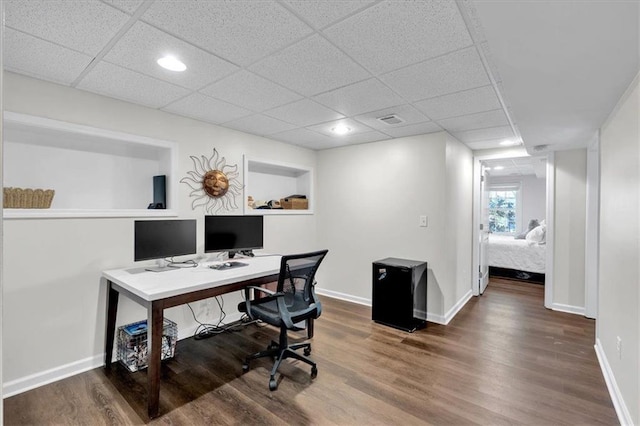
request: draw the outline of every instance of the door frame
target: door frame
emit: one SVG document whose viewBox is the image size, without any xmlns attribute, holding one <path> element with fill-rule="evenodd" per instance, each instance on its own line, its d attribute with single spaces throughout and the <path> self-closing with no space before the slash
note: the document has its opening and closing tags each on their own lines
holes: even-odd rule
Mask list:
<svg viewBox="0 0 640 426">
<path fill-rule="evenodd" d="M 472 244 L 472 278 L 471 287 L 473 296 L 479 296 L 480 292 L 478 276 L 479 266 L 479 227 L 481 219 L 480 198 L 481 162 L 487 160 L 525 157 L 530 156 L 524 148 L 495 151 L 474 155 L 473 162 L 473 221 Z M 547 225 L 546 238 L 547 251 L 546 255 L 545 288 L 544 306 L 550 309 L 553 298 L 554 219 L 555 181 L 555 169 L 554 152 L 547 154 L 546 175 L 546 221 Z"/>
</svg>

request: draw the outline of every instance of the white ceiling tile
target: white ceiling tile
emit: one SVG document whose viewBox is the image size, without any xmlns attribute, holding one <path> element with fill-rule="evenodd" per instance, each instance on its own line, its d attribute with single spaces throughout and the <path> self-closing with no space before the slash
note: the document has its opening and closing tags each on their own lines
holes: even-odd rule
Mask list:
<svg viewBox="0 0 640 426">
<path fill-rule="evenodd" d="M 460 49 L 471 45 L 472 41 L 455 1 L 395 1 L 382 2 L 350 17 L 323 31 L 326 36 L 353 58 L 376 75 Z"/>
<path fill-rule="evenodd" d="M 388 130 L 383 130 L 384 133 L 389 135 L 393 137 L 403 137 L 410 136 L 433 133 L 437 132 L 442 131 L 442 128 L 433 122 L 422 123 L 416 124 L 400 127 L 389 128 Z"/>
<path fill-rule="evenodd" d="M 314 97 L 315 100 L 331 108 L 348 116 L 381 109 L 389 105 L 400 105 L 405 101 L 378 80 L 373 78 L 368 80 L 357 83 L 334 90 Z"/>
<path fill-rule="evenodd" d="M 375 0 L 359 1 L 352 0 L 348 1 L 292 0 L 284 0 L 284 3 L 288 5 L 296 13 L 316 28 L 321 28 L 345 17 L 352 13 L 369 5 L 375 3 Z"/>
<path fill-rule="evenodd" d="M 143 14 L 142 19 L 181 38 L 216 54 L 236 64 L 245 66 L 311 33 L 312 29 L 275 1 L 179 1 L 170 1 L 157 1 Z"/>
<path fill-rule="evenodd" d="M 250 70 L 280 84 L 305 95 L 310 96 L 366 79 L 370 76 L 365 70 L 319 35 L 314 35 L 283 50 L 265 59 L 250 67 Z"/>
<path fill-rule="evenodd" d="M 4 67 L 8 70 L 59 83 L 70 85 L 90 63 L 93 57 L 77 52 L 5 27 L 4 49 L 3 53 Z"/>
<path fill-rule="evenodd" d="M 235 71 L 238 67 L 232 64 L 142 22 L 136 22 L 128 32 L 122 37 L 105 57 L 105 60 L 159 79 L 191 89 L 198 89 Z M 183 72 L 177 72 L 164 69 L 157 64 L 157 59 L 169 55 L 173 56 L 185 63 L 187 70 Z"/>
<path fill-rule="evenodd" d="M 91 55 L 99 53 L 129 19 L 129 15 L 98 1 L 78 0 L 74 1 L 56 0 L 5 0 L 5 25 L 10 28 L 16 29 L 69 48 Z"/>
<path fill-rule="evenodd" d="M 509 124 L 505 114 L 501 108 L 496 110 L 456 117 L 447 119 L 438 120 L 437 123 L 442 127 L 451 133 L 469 130 L 506 126 Z"/>
<path fill-rule="evenodd" d="M 388 140 L 391 138 L 389 136 L 381 132 L 373 130 L 366 132 L 354 134 L 350 134 L 339 137 L 332 137 L 338 143 L 337 146 L 366 143 L 379 141 L 384 140 Z"/>
<path fill-rule="evenodd" d="M 346 119 L 337 120 L 330 122 L 320 124 L 306 127 L 310 130 L 318 132 L 333 138 L 345 139 L 349 136 L 360 133 L 369 132 L 373 130 L 365 125 L 359 122 L 352 119 L 344 118 Z M 349 133 L 345 135 L 338 135 L 334 133 L 331 129 L 338 126 L 345 126 L 351 129 Z"/>
<path fill-rule="evenodd" d="M 149 106 L 154 108 L 158 108 L 186 95 L 189 91 L 181 87 L 173 85 L 145 75 L 134 72 L 106 62 L 100 62 L 81 80 L 77 87 L 81 89 L 124 100 Z"/>
<path fill-rule="evenodd" d="M 458 141 L 459 140 L 469 147 L 470 149 L 475 150 L 491 149 L 498 148 L 502 148 L 499 144 L 499 140 L 489 140 L 473 142 L 465 142 L 461 140 L 458 137 Z"/>
<path fill-rule="evenodd" d="M 305 126 L 321 122 L 339 119 L 345 116 L 308 99 L 302 99 L 302 100 L 267 111 L 265 114 L 289 123 L 300 126 Z"/>
<path fill-rule="evenodd" d="M 382 75 L 380 79 L 406 99 L 416 101 L 488 85 L 490 82 L 475 48 L 471 47 L 443 56 Z"/>
<path fill-rule="evenodd" d="M 421 123 L 430 121 L 427 117 L 415 108 L 410 105 L 400 105 L 356 116 L 353 118 L 372 128 L 383 131 L 390 128 L 407 126 L 413 124 Z M 378 118 L 387 116 L 392 114 L 397 115 L 404 122 L 396 124 L 387 124 L 378 120 Z"/>
<path fill-rule="evenodd" d="M 258 135 L 268 135 L 294 129 L 295 126 L 267 116 L 258 114 L 249 116 L 226 122 L 224 127 L 229 127 L 238 130 Z"/>
<path fill-rule="evenodd" d="M 505 139 L 514 137 L 511 127 L 507 126 L 501 126 L 503 127 L 487 128 L 488 129 L 471 130 L 453 133 L 453 136 L 462 142 L 466 143 L 484 141 L 494 141 L 496 146 Z"/>
<path fill-rule="evenodd" d="M 302 98 L 303 97 L 279 85 L 269 81 L 244 69 L 201 90 L 201 92 L 210 96 L 236 104 L 258 112 L 289 103 Z"/>
<path fill-rule="evenodd" d="M 482 87 L 420 101 L 414 103 L 415 106 L 422 111 L 433 120 L 446 118 L 493 110 L 501 107 L 500 103 L 492 86 Z"/>
<path fill-rule="evenodd" d="M 102 1 L 119 9 L 132 15 L 143 2 L 143 0 L 102 0 Z"/>
<path fill-rule="evenodd" d="M 251 111 L 245 109 L 198 93 L 194 93 L 169 105 L 163 108 L 163 110 L 209 122 L 219 124 L 240 118 L 251 114 Z"/>
<path fill-rule="evenodd" d="M 292 130 L 270 135 L 275 139 L 297 145 L 314 149 L 322 149 L 335 146 L 336 144 L 331 138 L 316 132 L 302 128 Z"/>
</svg>

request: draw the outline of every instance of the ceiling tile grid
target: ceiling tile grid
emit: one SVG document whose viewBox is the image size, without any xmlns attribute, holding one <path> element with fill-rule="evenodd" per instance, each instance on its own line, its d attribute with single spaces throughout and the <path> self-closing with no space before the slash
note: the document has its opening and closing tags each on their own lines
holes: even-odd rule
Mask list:
<svg viewBox="0 0 640 426">
<path fill-rule="evenodd" d="M 228 122 L 252 114 L 252 111 L 228 103 L 217 99 L 206 96 L 199 93 L 193 93 L 168 105 L 162 109 L 166 111 L 217 124 Z"/>
<path fill-rule="evenodd" d="M 28 75 L 36 78 L 45 79 L 61 84 L 70 85 L 90 63 L 93 57 L 37 38 L 10 28 L 5 28 L 3 53 L 4 57 L 5 68 L 14 72 Z"/>
<path fill-rule="evenodd" d="M 33 35 L 37 37 L 86 54 L 96 55 L 129 19 L 128 15 L 99 1 L 29 0 L 5 0 L 5 25 L 9 28 L 16 29 Z"/>
<path fill-rule="evenodd" d="M 455 2 L 429 1 L 400 2 L 396 1 L 384 1 L 322 31 L 328 38 L 366 68 L 376 75 L 439 56 L 471 45 L 472 41 Z"/>
<path fill-rule="evenodd" d="M 93 69 L 79 84 L 78 88 L 124 100 L 142 104 L 154 108 L 159 108 L 189 93 L 187 89 L 162 81 L 144 75 L 106 62 L 100 62 Z"/>
<path fill-rule="evenodd" d="M 156 0 L 141 18 L 145 21 L 182 38 L 235 64 L 246 66 L 265 56 L 270 54 L 313 32 L 311 28 L 275 1 L 193 1 Z"/>
<path fill-rule="evenodd" d="M 211 54 L 138 20 L 129 30 L 115 45 L 104 58 L 104 60 L 133 70 L 189 89 L 196 90 L 214 81 L 224 77 L 240 68 Z M 158 58 L 167 55 L 172 55 L 188 65 L 188 72 L 180 73 L 167 70 L 158 66 L 156 62 Z"/>
<path fill-rule="evenodd" d="M 228 77 L 223 79 L 204 88 L 200 92 L 209 96 L 232 103 L 242 105 L 254 111 L 260 112 L 293 102 L 302 98 L 302 96 L 296 93 L 246 70 L 242 70 Z"/>
<path fill-rule="evenodd" d="M 467 28 L 462 11 L 468 2 L 438 1 L 344 1 L 338 2 L 295 0 L 247 2 L 243 1 L 155 0 L 6 0 L 5 65 L 8 70 L 250 133 L 310 148 L 318 149 L 447 130 L 467 145 L 482 143 L 496 147 L 498 142 L 513 135 L 512 125 L 496 94 L 503 89 L 488 75 L 482 58 L 490 55 L 479 28 Z M 168 53 L 183 61 L 188 68 L 183 74 L 161 69 L 155 61 Z M 339 122 L 349 125 L 351 132 L 341 137 L 330 131 Z M 395 113 L 402 121 L 389 125 L 377 119 Z"/>
</svg>

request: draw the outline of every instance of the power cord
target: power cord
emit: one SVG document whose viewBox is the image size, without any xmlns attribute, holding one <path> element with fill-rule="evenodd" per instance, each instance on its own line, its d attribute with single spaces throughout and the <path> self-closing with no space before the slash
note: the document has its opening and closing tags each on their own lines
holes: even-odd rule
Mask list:
<svg viewBox="0 0 640 426">
<path fill-rule="evenodd" d="M 216 296 L 215 299 L 221 312 L 220 317 L 217 324 L 213 324 L 203 323 L 198 320 L 193 309 L 190 304 L 187 304 L 195 321 L 199 324 L 194 333 L 194 339 L 199 340 L 207 338 L 227 332 L 232 332 L 237 331 L 238 328 L 256 323 L 260 320 L 249 320 L 248 316 L 244 313 L 240 320 L 225 325 L 224 320 L 226 317 L 226 313 L 224 310 L 224 300 Z"/>
</svg>

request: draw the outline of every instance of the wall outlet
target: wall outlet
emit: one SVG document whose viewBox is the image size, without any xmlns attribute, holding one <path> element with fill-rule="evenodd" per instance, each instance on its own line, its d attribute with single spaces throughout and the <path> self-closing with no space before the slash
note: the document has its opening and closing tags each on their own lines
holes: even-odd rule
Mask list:
<svg viewBox="0 0 640 426">
<path fill-rule="evenodd" d="M 616 347 L 619 359 L 622 359 L 622 341 L 619 335 L 616 338 Z"/>
<path fill-rule="evenodd" d="M 426 215 L 423 215 L 419 216 L 419 226 L 422 227 L 427 227 L 428 225 L 428 218 Z"/>
</svg>

